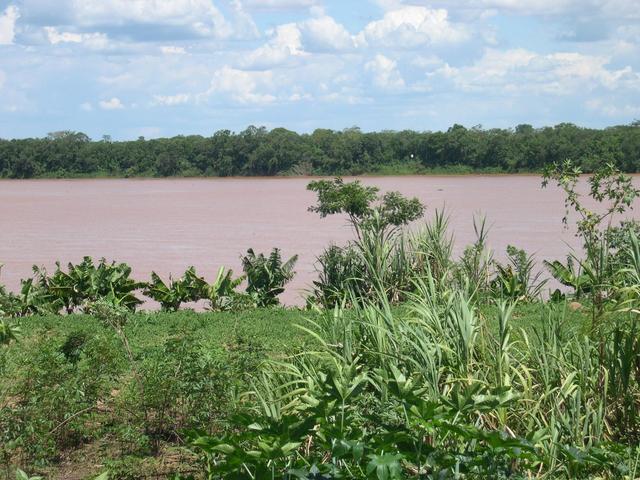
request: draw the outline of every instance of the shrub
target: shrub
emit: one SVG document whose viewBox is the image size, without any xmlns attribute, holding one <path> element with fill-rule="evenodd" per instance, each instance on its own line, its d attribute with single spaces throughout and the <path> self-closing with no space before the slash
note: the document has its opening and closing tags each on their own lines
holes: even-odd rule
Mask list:
<svg viewBox="0 0 640 480">
<path fill-rule="evenodd" d="M 258 307 L 262 307 L 276 305 L 279 303 L 277 296 L 284 292 L 284 285 L 293 279 L 295 273 L 293 269 L 299 256 L 295 255 L 285 261 L 283 261 L 279 248 L 274 248 L 268 257 L 261 253 L 256 255 L 253 249 L 249 249 L 246 255 L 241 258 L 244 272 L 247 278 L 247 293 L 254 299 L 255 303 Z"/>
</svg>

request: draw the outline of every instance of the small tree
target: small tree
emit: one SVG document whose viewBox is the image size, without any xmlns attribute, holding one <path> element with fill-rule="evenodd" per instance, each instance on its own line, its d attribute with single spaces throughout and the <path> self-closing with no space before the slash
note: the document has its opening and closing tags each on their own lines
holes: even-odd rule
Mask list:
<svg viewBox="0 0 640 480">
<path fill-rule="evenodd" d="M 613 286 L 613 266 L 611 250 L 614 246 L 610 240 L 616 237 L 615 231 L 625 227 L 624 223 L 614 227 L 615 214 L 622 214 L 633 207 L 633 202 L 640 194 L 640 190 L 636 189 L 630 176 L 620 172 L 614 164 L 608 162 L 586 179 L 589 197 L 596 202 L 600 208 L 596 210 L 589 209 L 583 201 L 583 197 L 578 190 L 582 170 L 569 159 L 559 164 L 554 164 L 546 168 L 543 173 L 542 188 L 546 187 L 551 180 L 565 192 L 565 214 L 562 220 L 566 226 L 571 209 L 578 214 L 576 235 L 582 239 L 586 260 L 577 259 L 583 272 L 587 276 L 593 304 L 592 315 L 592 329 L 594 333 L 604 310 L 604 305 Z"/>
<path fill-rule="evenodd" d="M 416 198 L 407 198 L 398 192 L 388 192 L 383 195 L 378 195 L 379 188 L 371 186 L 364 186 L 358 181 L 345 183 L 340 177 L 333 180 L 325 180 L 313 181 L 308 184 L 307 189 L 316 193 L 318 200 L 317 204 L 309 207 L 309 211 L 317 213 L 323 218 L 332 214 L 346 214 L 359 236 L 362 229 L 375 225 L 385 229 L 389 227 L 399 227 L 407 224 L 423 216 L 425 206 Z"/>
<path fill-rule="evenodd" d="M 380 195 L 377 187 L 363 185 L 358 181 L 345 183 L 340 177 L 333 180 L 323 180 L 310 182 L 306 189 L 317 193 L 317 204 L 309 207 L 309 211 L 317 213 L 322 217 L 334 214 L 346 214 L 358 237 L 344 249 L 332 247 L 317 259 L 321 269 L 315 294 L 320 293 L 321 298 L 315 298 L 325 304 L 336 301 L 339 295 L 345 295 L 347 290 L 356 297 L 369 296 L 382 292 L 391 302 L 399 301 L 410 287 L 413 274 L 413 259 L 401 230 L 403 226 L 423 216 L 425 206 L 416 198 L 407 198 L 398 192 L 390 192 Z"/>
</svg>

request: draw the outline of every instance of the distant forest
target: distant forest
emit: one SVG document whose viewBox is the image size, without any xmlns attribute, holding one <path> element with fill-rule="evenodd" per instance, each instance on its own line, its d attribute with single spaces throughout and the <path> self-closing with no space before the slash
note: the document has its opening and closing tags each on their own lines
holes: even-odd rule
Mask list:
<svg viewBox="0 0 640 480">
<path fill-rule="evenodd" d="M 640 120 L 630 124 L 602 129 L 589 129 L 566 123 L 554 127 L 534 128 L 529 125 L 520 125 L 512 129 L 487 129 L 454 125 L 445 132 L 387 131 L 367 133 L 355 127 L 339 131 L 319 129 L 309 134 L 301 134 L 281 128 L 269 129 L 251 126 L 239 133 L 223 130 L 215 132 L 212 136 L 184 136 L 147 140 L 142 137 L 133 141 L 112 141 L 109 135 L 94 141 L 84 133 L 69 131 L 54 132 L 43 138 L 0 140 L 0 178 L 75 177 L 234 176 L 321 175 L 494 172 L 535 172 L 550 163 L 572 158 L 587 173 L 603 162 L 612 162 L 625 172 L 640 172 Z"/>
</svg>

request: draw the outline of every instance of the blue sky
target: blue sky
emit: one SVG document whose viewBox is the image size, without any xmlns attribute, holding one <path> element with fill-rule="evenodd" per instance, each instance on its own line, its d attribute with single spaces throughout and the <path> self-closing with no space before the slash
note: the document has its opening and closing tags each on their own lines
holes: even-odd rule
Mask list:
<svg viewBox="0 0 640 480">
<path fill-rule="evenodd" d="M 195 134 L 209 135 L 220 129 L 241 130 L 250 124 L 289 128 L 303 133 L 322 128 L 340 129 L 358 125 L 364 130 L 443 130 L 457 122 L 467 126 L 510 127 L 524 122 L 539 126 L 568 122 L 597 127 L 628 123 L 640 117 L 640 7 L 637 0 L 352 0 L 0 0 L 0 138 L 41 137 L 52 131 L 71 129 L 85 132 L 95 139 L 107 134 L 117 139 Z"/>
</svg>

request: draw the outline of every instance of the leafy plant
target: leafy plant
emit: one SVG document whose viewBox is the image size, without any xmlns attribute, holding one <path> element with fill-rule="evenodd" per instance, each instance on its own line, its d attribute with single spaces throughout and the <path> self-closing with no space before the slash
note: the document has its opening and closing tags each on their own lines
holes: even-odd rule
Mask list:
<svg viewBox="0 0 640 480">
<path fill-rule="evenodd" d="M 574 295 L 577 300 L 581 298 L 584 294 L 589 293 L 592 287 L 590 283 L 590 279 L 588 275 L 582 273 L 580 264 L 574 261 L 573 256 L 568 256 L 566 265 L 557 260 L 551 261 L 543 261 L 544 264 L 555 279 L 563 285 L 571 287 Z"/>
<path fill-rule="evenodd" d="M 208 300 L 208 308 L 213 311 L 223 311 L 243 308 L 247 303 L 236 290 L 240 285 L 244 279 L 242 276 L 234 279 L 232 270 L 227 270 L 223 267 L 220 267 L 213 283 L 208 284 L 201 279 L 199 279 L 196 287 L 200 298 Z"/>
<path fill-rule="evenodd" d="M 50 306 L 55 309 L 64 308 L 67 313 L 84 308 L 86 304 L 99 300 L 104 300 L 116 306 L 122 306 L 133 312 L 142 301 L 135 296 L 135 291 L 144 287 L 144 283 L 137 282 L 130 278 L 131 272 L 131 267 L 123 263 L 118 264 L 114 262 L 108 263 L 103 257 L 96 266 L 91 257 L 84 257 L 82 262 L 78 264 L 69 263 L 66 272 L 62 270 L 60 263 L 56 263 L 56 270 L 50 277 L 45 270 L 34 267 L 35 272 L 44 296 Z"/>
<path fill-rule="evenodd" d="M 424 212 L 424 205 L 416 198 L 407 199 L 398 192 L 388 192 L 378 197 L 379 188 L 371 186 L 364 186 L 358 181 L 349 182 L 345 183 L 340 177 L 333 180 L 323 180 L 313 181 L 308 184 L 307 189 L 316 193 L 318 201 L 317 205 L 309 207 L 309 211 L 317 213 L 323 218 L 328 215 L 339 214 L 346 214 L 357 231 L 374 221 L 383 227 L 405 225 L 421 217 Z"/>
<path fill-rule="evenodd" d="M 22 470 L 17 468 L 16 473 L 16 480 L 43 480 L 43 477 L 39 476 L 30 476 Z"/>
<path fill-rule="evenodd" d="M 453 247 L 454 241 L 453 236 L 449 232 L 449 217 L 445 211 L 436 209 L 432 220 L 426 223 L 423 228 L 416 233 L 411 239 L 411 243 L 416 255 L 415 268 L 417 272 L 423 272 L 428 271 L 431 276 L 438 282 L 447 279 L 452 272 L 454 264 L 453 259 Z"/>
<path fill-rule="evenodd" d="M 361 296 L 366 289 L 366 281 L 363 277 L 365 271 L 360 256 L 353 246 L 340 247 L 332 244 L 318 257 L 316 262 L 317 280 L 313 280 L 313 287 L 307 303 L 319 303 L 326 308 L 330 308 L 344 300 L 345 294 L 350 289 Z"/>
<path fill-rule="evenodd" d="M 617 475 L 618 453 L 608 446 L 607 418 L 616 412 L 600 382 L 602 368 L 596 343 L 565 328 L 563 309 L 544 310 L 550 317 L 533 330 L 533 339 L 521 331 L 515 341 L 511 324 L 514 304 L 500 303 L 496 312 L 497 336 L 493 335 L 463 287 L 450 283 L 447 290 L 434 289 L 435 280 L 426 274 L 410 297 L 409 312 L 392 309 L 383 291 L 377 298 L 354 301 L 348 310 L 338 305 L 300 327 L 316 340 L 313 350 L 305 348 L 288 358 L 269 361 L 253 375 L 252 388 L 241 397 L 239 414 L 232 422 L 236 428 L 219 436 L 193 432 L 189 435 L 192 448 L 200 452 L 206 479 L 249 478 L 516 478 L 539 475 L 589 478 L 599 473 Z"/>
<path fill-rule="evenodd" d="M 8 345 L 11 341 L 15 341 L 19 335 L 20 331 L 19 327 L 5 320 L 0 318 L 0 345 Z"/>
<path fill-rule="evenodd" d="M 242 257 L 242 261 L 243 269 L 247 279 L 247 293 L 254 298 L 257 306 L 262 307 L 276 305 L 280 302 L 277 298 L 284 290 L 284 286 L 294 277 L 295 273 L 293 269 L 299 256 L 295 255 L 285 261 L 283 261 L 279 248 L 274 248 L 268 257 L 261 253 L 256 255 L 253 249 L 249 249 L 246 255 Z"/>
<path fill-rule="evenodd" d="M 589 208 L 583 200 L 578 188 L 582 172 L 581 168 L 569 160 L 546 167 L 544 171 L 542 185 L 544 189 L 551 180 L 565 192 L 565 215 L 562 220 L 564 224 L 568 223 L 569 210 L 573 210 L 579 216 L 576 222 L 577 234 L 582 240 L 586 258 L 582 260 L 574 256 L 576 261 L 580 263 L 581 269 L 589 278 L 590 287 L 589 292 L 592 302 L 592 332 L 598 332 L 605 305 L 612 298 L 613 280 L 615 265 L 611 241 L 615 239 L 613 218 L 633 208 L 633 201 L 640 195 L 640 191 L 634 185 L 631 177 L 623 173 L 612 163 L 606 163 L 586 179 L 589 197 L 601 207 L 597 210 Z M 623 223 L 619 228 L 625 227 Z"/>
<path fill-rule="evenodd" d="M 510 245 L 507 248 L 507 256 L 508 262 L 505 266 L 496 262 L 496 275 L 492 282 L 493 287 L 496 295 L 506 298 L 521 300 L 528 300 L 537 299 L 540 295 L 546 281 L 541 279 L 542 272 L 535 272 L 535 260 L 533 255 L 529 255 L 523 250 Z"/>
<path fill-rule="evenodd" d="M 373 292 L 384 291 L 388 298 L 398 302 L 403 296 L 402 292 L 409 288 L 413 275 L 413 251 L 400 228 L 423 216 L 425 206 L 416 198 L 407 199 L 398 192 L 389 192 L 378 196 L 378 187 L 364 186 L 358 181 L 345 183 L 341 178 L 309 182 L 307 189 L 317 193 L 317 204 L 308 208 L 322 217 L 335 214 L 346 214 L 356 234 L 355 241 L 343 248 L 331 247 L 318 260 L 319 279 L 314 294 L 315 300 L 328 305 L 344 298 L 344 290 L 348 288 L 352 295 L 368 297 L 375 296 Z"/>
<path fill-rule="evenodd" d="M 486 297 L 486 293 L 490 290 L 491 272 L 494 264 L 493 253 L 488 247 L 488 240 L 489 228 L 486 222 L 486 217 L 473 217 L 473 226 L 476 237 L 475 242 L 465 248 L 462 256 L 455 266 L 454 275 L 456 282 L 472 296 L 479 298 Z"/>
<path fill-rule="evenodd" d="M 160 303 L 162 310 L 170 312 L 177 311 L 182 303 L 199 300 L 202 288 L 203 280 L 197 276 L 194 267 L 189 267 L 180 279 L 174 280 L 170 277 L 167 284 L 154 272 L 151 273 L 151 282 L 147 283 L 143 291 L 145 295 Z"/>
</svg>

